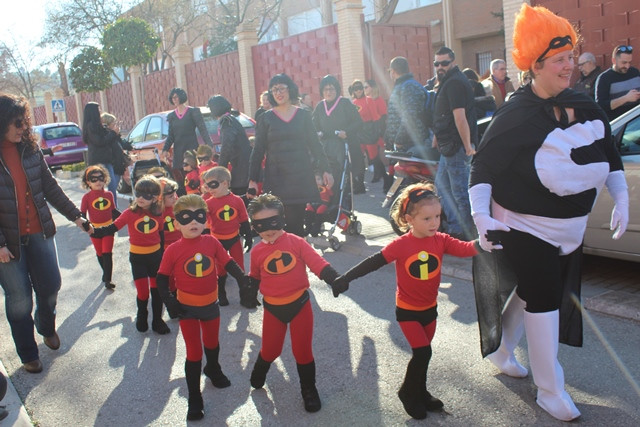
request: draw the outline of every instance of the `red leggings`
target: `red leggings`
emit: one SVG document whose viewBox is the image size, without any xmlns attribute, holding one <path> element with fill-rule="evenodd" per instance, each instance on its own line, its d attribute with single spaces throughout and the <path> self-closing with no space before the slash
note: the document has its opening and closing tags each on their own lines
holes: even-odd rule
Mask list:
<svg viewBox="0 0 640 427">
<path fill-rule="evenodd" d="M 186 348 L 186 359 L 189 361 L 198 361 L 202 359 L 203 353 L 203 346 L 208 349 L 215 349 L 219 344 L 219 336 L 220 316 L 212 320 L 204 321 L 196 319 L 181 319 L 179 323 Z"/>
<path fill-rule="evenodd" d="M 312 348 L 313 322 L 313 314 L 310 302 L 308 300 L 298 314 L 289 322 L 292 350 L 295 359 L 298 364 L 306 364 L 310 363 L 314 360 Z M 281 354 L 287 329 L 287 324 L 282 322 L 266 309 L 263 312 L 262 345 L 260 353 L 263 359 L 268 362 L 272 362 Z"/>
<path fill-rule="evenodd" d="M 412 349 L 428 346 L 430 345 L 435 333 L 436 327 L 436 322 L 435 320 L 423 327 L 420 322 L 414 321 L 402 321 L 398 323 L 401 329 Z"/>
<path fill-rule="evenodd" d="M 137 298 L 141 300 L 149 300 L 150 288 L 157 288 L 156 281 L 156 277 L 142 277 L 144 278 L 135 279 L 134 282 L 136 288 L 137 294 Z"/>
<path fill-rule="evenodd" d="M 242 270 L 244 270 L 244 260 L 243 247 L 240 240 L 237 240 L 233 245 L 228 251 L 228 252 L 232 259 L 236 261 Z M 224 265 L 217 264 L 216 267 L 219 275 L 222 276 L 227 274 L 226 270 L 224 269 Z"/>
<path fill-rule="evenodd" d="M 91 238 L 94 248 L 96 252 L 97 256 L 101 256 L 105 253 L 111 253 L 113 248 L 114 240 L 114 236 L 106 236 L 101 238 Z"/>
</svg>

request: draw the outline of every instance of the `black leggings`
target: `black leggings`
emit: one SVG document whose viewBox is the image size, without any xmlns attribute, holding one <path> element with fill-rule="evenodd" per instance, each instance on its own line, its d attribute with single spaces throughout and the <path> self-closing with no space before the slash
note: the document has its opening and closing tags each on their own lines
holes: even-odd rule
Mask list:
<svg viewBox="0 0 640 427">
<path fill-rule="evenodd" d="M 299 236 L 304 237 L 304 220 L 306 204 L 285 204 L 284 208 L 285 220 L 285 231 Z"/>
</svg>

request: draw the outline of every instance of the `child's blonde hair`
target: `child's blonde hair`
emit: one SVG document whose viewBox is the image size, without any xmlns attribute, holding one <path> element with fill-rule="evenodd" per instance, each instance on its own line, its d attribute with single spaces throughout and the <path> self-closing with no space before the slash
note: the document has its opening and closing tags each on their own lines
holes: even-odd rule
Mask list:
<svg viewBox="0 0 640 427">
<path fill-rule="evenodd" d="M 134 189 L 134 194 L 141 193 L 147 193 L 156 196 L 156 201 L 151 204 L 149 211 L 155 215 L 161 215 L 164 207 L 162 193 L 163 185 L 159 179 L 152 175 L 143 175 L 136 183 Z M 131 210 L 135 212 L 140 208 L 137 204 L 136 199 L 134 199 L 131 206 Z"/>
<path fill-rule="evenodd" d="M 100 164 L 95 164 L 97 165 L 92 165 L 86 168 L 83 173 L 82 178 L 81 184 L 83 188 L 90 188 L 89 183 L 89 176 L 97 172 L 101 172 L 105 179 L 105 187 L 110 183 L 110 176 L 108 170 L 104 166 Z"/>
<path fill-rule="evenodd" d="M 225 181 L 230 182 L 231 180 L 231 174 L 229 170 L 225 167 L 221 166 L 216 166 L 210 169 L 209 169 L 203 173 L 202 177 L 205 182 L 210 180 L 215 179 L 221 182 Z"/>
<path fill-rule="evenodd" d="M 421 205 L 435 202 L 440 203 L 435 187 L 432 183 L 416 183 L 405 188 L 400 195 L 394 204 L 391 213 L 391 217 L 401 231 L 408 231 L 410 227 L 406 220 L 405 215 L 413 216 Z"/>
<path fill-rule="evenodd" d="M 212 148 L 207 145 L 203 145 L 205 144 L 199 146 L 196 152 L 198 157 L 206 157 L 210 159 L 212 159 L 213 155 L 213 151 Z"/>
<path fill-rule="evenodd" d="M 177 191 L 179 187 L 177 183 L 173 180 L 166 177 L 161 177 L 157 179 L 159 179 L 163 186 L 163 196 L 170 194 L 173 192 Z"/>
<path fill-rule="evenodd" d="M 187 150 L 183 155 L 183 162 L 188 164 L 192 169 L 197 169 L 197 161 L 195 152 L 191 150 Z"/>
<path fill-rule="evenodd" d="M 200 209 L 208 210 L 206 203 L 200 195 L 196 194 L 190 194 L 188 195 L 184 195 L 178 198 L 178 199 L 174 205 L 173 210 L 175 215 L 184 210 L 189 209 L 195 210 Z"/>
<path fill-rule="evenodd" d="M 167 170 L 160 166 L 156 166 L 151 168 L 147 171 L 147 174 L 155 176 L 158 178 L 167 177 Z M 158 174 L 162 176 L 157 176 Z"/>
<path fill-rule="evenodd" d="M 108 127 L 112 125 L 112 124 L 116 122 L 116 117 L 109 113 L 105 112 L 101 114 L 101 121 L 103 125 Z"/>
</svg>

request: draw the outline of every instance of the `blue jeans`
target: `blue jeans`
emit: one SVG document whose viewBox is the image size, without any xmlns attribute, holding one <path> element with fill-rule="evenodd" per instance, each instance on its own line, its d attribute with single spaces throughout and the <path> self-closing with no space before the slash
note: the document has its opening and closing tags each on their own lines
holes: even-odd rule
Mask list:
<svg viewBox="0 0 640 427">
<path fill-rule="evenodd" d="M 105 168 L 108 170 L 110 177 L 110 182 L 108 186 L 108 191 L 112 192 L 115 201 L 117 206 L 117 189 L 119 182 L 121 178 L 120 176 L 115 174 L 112 164 L 104 164 Z"/>
<path fill-rule="evenodd" d="M 448 225 L 447 233 L 462 235 L 469 239 L 473 238 L 475 231 L 473 221 L 471 216 L 468 189 L 471 157 L 466 155 L 465 148 L 461 146 L 457 153 L 450 157 L 442 156 L 440 158 L 435 180 L 436 189 L 441 198 L 443 209 L 446 216 Z"/>
<path fill-rule="evenodd" d="M 24 364 L 39 358 L 37 345 L 34 336 L 34 325 L 40 335 L 47 337 L 53 336 L 55 332 L 55 323 L 57 296 L 61 285 L 61 279 L 58 263 L 55 243 L 53 237 L 46 239 L 42 233 L 21 236 L 19 260 L 12 260 L 7 263 L 0 263 L 0 282 L 5 294 L 5 309 L 18 355 Z M 32 318 L 33 302 L 33 292 L 35 293 L 36 307 L 34 316 Z"/>
</svg>

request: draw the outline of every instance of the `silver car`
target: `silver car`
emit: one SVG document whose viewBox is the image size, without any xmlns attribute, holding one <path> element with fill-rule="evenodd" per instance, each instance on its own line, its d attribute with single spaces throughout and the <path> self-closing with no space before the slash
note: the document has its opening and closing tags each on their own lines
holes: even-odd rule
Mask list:
<svg viewBox="0 0 640 427">
<path fill-rule="evenodd" d="M 602 190 L 589 217 L 584 242 L 584 252 L 588 254 L 620 259 L 630 261 L 640 262 L 640 105 L 611 122 L 612 133 L 624 164 L 625 174 L 629 190 L 629 221 L 626 233 L 618 240 L 612 240 L 612 232 L 609 228 L 611 214 L 614 203 L 606 188 Z"/>
</svg>

